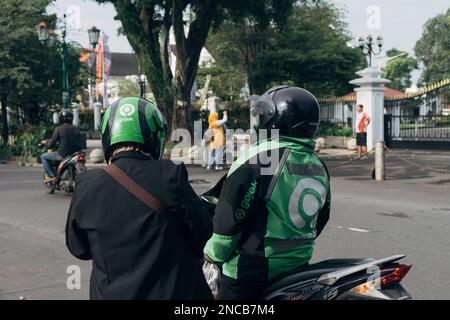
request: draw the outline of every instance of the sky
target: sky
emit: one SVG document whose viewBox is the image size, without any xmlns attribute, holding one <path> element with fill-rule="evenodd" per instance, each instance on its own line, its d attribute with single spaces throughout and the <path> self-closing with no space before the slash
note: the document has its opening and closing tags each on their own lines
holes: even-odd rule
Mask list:
<svg viewBox="0 0 450 320">
<path fill-rule="evenodd" d="M 349 25 L 349 31 L 355 36 L 355 45 L 357 37 L 371 34 L 375 36 L 382 35 L 385 41 L 384 49 L 396 48 L 413 54 L 414 45 L 421 35 L 423 25 L 428 19 L 446 11 L 450 6 L 450 0 L 330 0 L 345 11 L 346 19 Z M 88 40 L 87 29 L 94 25 L 106 33 L 110 38 L 109 44 L 112 52 L 133 52 L 125 36 L 119 36 L 117 30 L 120 26 L 120 22 L 114 20 L 115 10 L 111 4 L 99 4 L 93 0 L 57 0 L 48 9 L 49 13 L 56 13 L 61 19 L 65 12 L 69 14 L 68 25 L 74 27 L 69 31 L 68 40 L 76 41 L 88 47 Z M 414 78 L 418 78 L 418 72 L 416 72 Z"/>
</svg>

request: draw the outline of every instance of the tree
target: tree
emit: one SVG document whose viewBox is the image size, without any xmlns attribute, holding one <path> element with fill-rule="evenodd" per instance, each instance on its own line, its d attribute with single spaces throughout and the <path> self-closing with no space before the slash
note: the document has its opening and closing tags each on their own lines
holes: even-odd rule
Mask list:
<svg viewBox="0 0 450 320">
<path fill-rule="evenodd" d="M 364 59 L 358 48 L 351 48 L 347 44 L 351 39 L 347 31 L 347 26 L 340 11 L 327 1 L 298 1 L 284 28 L 280 30 L 269 25 L 263 28 L 247 23 L 226 22 L 218 31 L 212 34 L 208 40 L 207 47 L 217 60 L 225 60 L 237 70 L 244 72 L 248 81 L 250 92 L 260 94 L 274 84 L 284 84 L 297 85 L 305 88 L 317 95 L 338 95 L 347 93 L 351 88 L 348 81 L 354 78 L 355 72 L 364 66 Z"/>
<path fill-rule="evenodd" d="M 446 13 L 440 14 L 426 22 L 423 29 L 423 33 L 421 39 L 416 44 L 414 49 L 417 57 L 424 67 L 421 77 L 422 82 L 430 84 L 450 77 L 450 7 Z"/>
<path fill-rule="evenodd" d="M 384 77 L 390 80 L 391 82 L 389 86 L 397 90 L 404 90 L 409 87 L 410 87 L 412 83 L 411 78 L 411 72 L 418 68 L 418 63 L 416 59 L 410 56 L 405 52 L 394 48 L 387 51 L 387 55 L 390 59 L 384 69 Z"/>
<path fill-rule="evenodd" d="M 179 127 L 188 128 L 191 91 L 197 71 L 200 54 L 212 25 L 217 26 L 226 18 L 250 16 L 263 24 L 282 21 L 291 7 L 293 0 L 249 0 L 244 2 L 236 0 L 96 0 L 101 3 L 109 2 L 113 4 L 117 12 L 116 18 L 122 22 L 122 31 L 127 37 L 137 56 L 146 75 L 158 105 L 172 125 L 172 129 Z M 172 75 L 169 63 L 169 37 L 172 28 L 176 44 L 175 53 L 177 58 L 175 75 Z"/>
<path fill-rule="evenodd" d="M 197 80 L 199 87 L 203 87 L 209 76 L 210 78 L 210 82 L 208 87 L 208 91 L 212 92 L 223 101 L 232 101 L 240 99 L 241 93 L 241 89 L 246 85 L 246 75 L 233 65 L 219 59 L 213 66 L 208 66 L 204 65 L 199 67 L 197 78 Z"/>
<path fill-rule="evenodd" d="M 135 96 L 139 96 L 139 86 L 135 81 L 129 80 L 120 80 L 118 84 L 118 96 L 122 98 L 125 97 Z"/>
<path fill-rule="evenodd" d="M 46 16 L 46 7 L 53 1 L 47 0 L 28 1 L 24 0 L 3 0 L 0 15 L 0 95 L 2 107 L 2 135 L 5 142 L 9 132 L 6 114 L 7 106 L 18 115 L 22 124 L 39 124 L 47 115 L 47 110 L 61 101 L 61 78 L 60 57 L 55 47 L 48 48 L 40 43 L 35 31 L 35 26 L 42 20 L 46 20 L 47 24 L 54 27 L 56 23 L 56 16 Z M 78 59 L 80 49 L 70 45 L 68 62 L 70 93 L 74 96 L 79 93 L 84 85 L 85 73 Z"/>
<path fill-rule="evenodd" d="M 16 53 L 22 46 L 26 46 L 30 35 L 34 30 L 29 24 L 35 21 L 37 23 L 44 13 L 49 1 L 45 0 L 40 0 L 31 2 L 23 0 L 16 1 L 6 0 L 2 2 L 2 9 L 0 12 L 0 100 L 2 107 L 2 136 L 4 142 L 8 141 L 9 132 L 7 118 L 7 109 L 9 97 L 11 93 L 17 91 L 17 88 L 24 87 L 28 83 L 33 81 L 29 66 L 21 61 L 24 57 Z"/>
</svg>

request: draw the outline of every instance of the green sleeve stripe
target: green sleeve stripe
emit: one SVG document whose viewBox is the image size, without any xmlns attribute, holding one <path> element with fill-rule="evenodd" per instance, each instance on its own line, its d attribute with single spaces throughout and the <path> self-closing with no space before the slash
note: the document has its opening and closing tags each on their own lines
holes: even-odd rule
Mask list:
<svg viewBox="0 0 450 320">
<path fill-rule="evenodd" d="M 233 279 L 238 279 L 238 265 L 240 257 L 240 255 L 238 252 L 237 254 L 233 256 L 230 260 L 223 264 L 222 270 L 224 275 Z"/>
<path fill-rule="evenodd" d="M 229 236 L 222 235 L 213 233 L 212 237 L 208 240 L 204 249 L 204 253 L 214 261 L 217 262 L 224 262 L 228 260 L 235 250 L 237 243 L 239 240 L 241 235 L 240 233 L 235 235 Z"/>
</svg>

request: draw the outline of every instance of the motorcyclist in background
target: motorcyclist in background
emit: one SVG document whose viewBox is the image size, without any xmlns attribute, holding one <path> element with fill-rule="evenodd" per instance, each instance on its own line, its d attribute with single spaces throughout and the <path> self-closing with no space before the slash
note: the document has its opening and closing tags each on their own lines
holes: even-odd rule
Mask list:
<svg viewBox="0 0 450 320">
<path fill-rule="evenodd" d="M 314 152 L 315 148 L 314 136 L 319 125 L 319 104 L 312 94 L 302 88 L 281 86 L 269 90 L 256 101 L 254 111 L 258 118 L 258 129 L 279 129 L 279 136 L 260 141 L 249 149 L 246 153 L 233 163 L 223 187 L 214 218 L 214 232 L 204 249 L 206 261 L 222 264 L 222 274 L 219 280 L 219 299 L 231 300 L 238 299 L 259 299 L 270 279 L 288 273 L 308 263 L 313 253 L 314 241 L 319 235 L 329 219 L 331 195 L 328 172 L 325 165 Z M 267 175 L 262 171 L 267 165 L 260 160 L 263 154 L 275 154 L 278 150 L 276 170 Z"/>
<path fill-rule="evenodd" d="M 52 149 L 58 149 L 58 151 L 49 152 L 45 153 L 40 156 L 46 176 L 45 177 L 45 182 L 50 182 L 55 180 L 55 173 L 49 161 L 59 161 L 72 154 L 82 150 L 82 142 L 79 129 L 72 125 L 74 116 L 70 110 L 62 110 L 60 113 L 60 122 L 63 123 L 54 130 L 51 140 L 45 140 L 40 143 L 45 144 Z"/>
<path fill-rule="evenodd" d="M 162 160 L 167 130 L 163 115 L 152 102 L 139 98 L 132 97 L 121 99 L 110 106 L 105 113 L 101 124 L 102 144 L 108 168 L 90 170 L 77 176 L 75 190 L 70 208 L 66 229 L 66 244 L 72 254 L 82 260 L 94 260 L 90 284 L 90 299 L 211 299 L 212 295 L 203 275 L 199 261 L 203 255 L 203 247 L 212 234 L 212 218 L 188 182 L 188 174 L 184 164 L 176 165 L 168 160 Z M 127 189 L 106 170 L 118 167 L 124 175 L 146 195 L 157 199 L 167 210 L 162 211 L 144 203 L 132 189 Z"/>
</svg>

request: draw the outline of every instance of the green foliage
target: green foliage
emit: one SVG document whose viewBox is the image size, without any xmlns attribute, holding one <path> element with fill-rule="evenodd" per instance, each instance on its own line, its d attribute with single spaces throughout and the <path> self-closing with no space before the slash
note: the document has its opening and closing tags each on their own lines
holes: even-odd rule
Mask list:
<svg viewBox="0 0 450 320">
<path fill-rule="evenodd" d="M 418 68 L 418 63 L 416 59 L 410 56 L 403 51 L 398 50 L 395 48 L 387 51 L 387 56 L 393 58 L 391 57 L 396 57 L 389 61 L 384 69 L 384 77 L 392 81 L 388 86 L 397 90 L 403 90 L 411 86 L 412 83 L 411 78 L 411 72 Z"/>
<path fill-rule="evenodd" d="M 79 127 L 80 131 L 92 131 L 94 128 L 94 114 L 93 110 L 80 110 L 79 115 Z"/>
<path fill-rule="evenodd" d="M 327 122 L 321 122 L 317 132 L 317 136 L 336 136 L 349 137 L 353 136 L 353 131 L 352 127 L 345 125 L 343 126 L 339 124 L 335 124 Z"/>
<path fill-rule="evenodd" d="M 225 109 L 228 110 L 228 121 L 226 125 L 228 129 L 235 129 L 233 130 L 241 129 L 245 131 L 250 129 L 250 111 L 248 102 L 240 101 L 234 101 L 232 102 L 225 103 Z"/>
<path fill-rule="evenodd" d="M 226 128 L 235 130 L 240 129 L 245 131 L 250 128 L 250 113 L 249 109 L 248 102 L 240 101 L 235 101 L 231 102 L 224 102 L 224 108 L 228 113 L 228 121 L 226 124 Z M 202 126 L 203 134 L 208 128 L 208 117 L 209 113 L 203 109 L 202 111 L 196 110 L 192 110 L 190 117 L 193 121 L 202 121 Z M 223 118 L 223 111 L 219 111 L 219 118 Z"/>
<path fill-rule="evenodd" d="M 46 8 L 53 0 L 38 0 L 34 1 L 22 0 L 3 0 L 0 12 L 0 94 L 12 111 L 11 115 L 17 126 L 22 126 L 26 124 L 38 125 L 48 120 L 49 110 L 57 104 L 61 105 L 61 59 L 58 49 L 59 43 L 50 48 L 39 42 L 35 27 L 42 20 L 46 21 L 49 28 L 56 28 L 56 15 L 47 16 Z M 82 92 L 82 88 L 86 86 L 87 72 L 79 61 L 80 48 L 69 43 L 68 54 L 69 92 L 75 102 Z"/>
<path fill-rule="evenodd" d="M 119 97 L 123 98 L 124 97 L 139 96 L 140 92 L 139 84 L 134 81 L 128 80 L 120 80 L 118 84 L 118 93 Z"/>
<path fill-rule="evenodd" d="M 41 141 L 46 138 L 46 133 L 48 132 L 48 128 L 42 127 L 28 127 L 23 129 L 22 133 L 17 136 L 12 147 L 11 152 L 13 156 L 19 156 L 29 159 L 34 158 L 38 156 L 42 153 L 42 149 L 38 146 Z"/>
<path fill-rule="evenodd" d="M 446 13 L 440 14 L 433 18 L 427 21 L 424 27 L 422 36 L 415 46 L 415 53 L 420 62 L 424 65 L 424 70 L 421 76 L 421 80 L 426 84 L 434 83 L 450 77 L 450 7 Z"/>
<path fill-rule="evenodd" d="M 297 3 L 285 27 L 281 30 L 268 26 L 264 28 L 244 22 L 227 21 L 218 31 L 211 34 L 208 40 L 207 47 L 219 64 L 233 66 L 233 71 L 243 79 L 248 78 L 248 82 L 251 93 L 260 94 L 273 85 L 284 84 L 297 85 L 305 88 L 317 95 L 339 95 L 344 94 L 351 90 L 348 81 L 354 78 L 354 73 L 364 65 L 364 58 L 358 48 L 350 48 L 347 44 L 351 39 L 347 31 L 347 26 L 340 11 L 332 4 L 326 1 L 302 1 Z"/>
<path fill-rule="evenodd" d="M 224 1 L 220 0 L 191 0 L 183 1 L 161 0 L 122 1 L 110 0 L 96 0 L 100 3 L 110 2 L 114 5 L 117 13 L 116 19 L 120 20 L 122 25 L 121 31 L 128 39 L 139 60 L 141 66 L 146 75 L 158 105 L 172 126 L 172 130 L 176 127 L 188 127 L 187 119 L 190 112 L 191 103 L 190 99 L 192 86 L 196 77 L 201 50 L 204 46 L 209 32 L 212 26 L 217 27 L 225 20 L 249 20 L 264 26 L 274 24 L 282 28 L 292 7 L 293 0 L 249 0 L 245 1 L 237 0 Z M 172 29 L 176 44 L 174 51 L 177 57 L 175 76 L 171 72 L 169 62 L 169 41 L 170 31 Z M 189 32 L 185 34 L 186 17 L 188 18 Z"/>
<path fill-rule="evenodd" d="M 197 81 L 199 88 L 203 88 L 207 75 L 211 75 L 211 79 L 208 91 L 221 98 L 222 101 L 233 101 L 241 99 L 241 90 L 245 85 L 246 75 L 234 66 L 223 59 L 218 58 L 218 59 L 215 65 L 211 67 L 200 67 L 197 73 Z"/>
<path fill-rule="evenodd" d="M 7 160 L 11 158 L 13 154 L 12 149 L 13 149 L 11 145 L 2 143 L 0 145 L 0 160 Z"/>
</svg>

